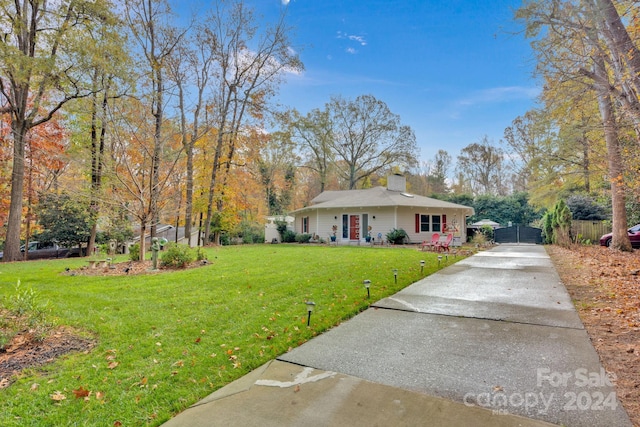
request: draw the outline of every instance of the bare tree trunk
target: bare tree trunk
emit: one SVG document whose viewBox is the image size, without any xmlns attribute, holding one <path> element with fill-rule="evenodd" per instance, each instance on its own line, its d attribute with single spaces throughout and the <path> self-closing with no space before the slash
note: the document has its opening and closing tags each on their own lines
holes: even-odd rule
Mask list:
<svg viewBox="0 0 640 427">
<path fill-rule="evenodd" d="M 3 257 L 3 261 L 16 261 L 21 260 L 20 243 L 20 238 L 24 189 L 25 144 L 27 128 L 25 123 L 14 118 L 12 122 L 13 142 L 13 165 L 11 181 L 11 200 L 7 224 L 7 229 L 5 245 Z"/>
<path fill-rule="evenodd" d="M 145 220 L 142 220 L 140 226 L 140 242 L 139 261 L 143 261 L 145 260 L 146 250 L 146 227 L 147 225 Z"/>
<path fill-rule="evenodd" d="M 587 136 L 583 133 L 580 142 L 583 150 L 582 165 L 584 185 L 585 190 L 588 194 L 591 192 L 590 181 L 590 165 L 589 144 Z"/>
<path fill-rule="evenodd" d="M 610 95 L 607 86 L 599 83 L 600 79 L 595 84 L 598 99 L 598 103 L 602 119 L 607 150 L 608 170 L 611 183 L 612 211 L 613 232 L 611 248 L 623 251 L 631 251 L 632 249 L 627 232 L 628 225 L 627 223 L 625 191 L 623 178 L 622 161 L 619 142 L 617 132 L 616 121 Z M 601 58 L 596 58 L 595 73 L 601 78 L 607 78 L 604 62 Z"/>
<path fill-rule="evenodd" d="M 620 59 L 625 63 L 629 70 L 628 75 L 634 88 L 636 94 L 640 93 L 640 51 L 632 40 L 621 19 L 612 0 L 596 0 L 597 6 L 605 22 L 605 27 L 608 31 L 603 32 L 604 37 L 610 39 L 609 47 L 613 50 L 612 54 Z"/>
<path fill-rule="evenodd" d="M 90 235 L 87 247 L 87 255 L 92 254 L 97 233 L 97 219 L 98 203 L 97 194 L 99 187 L 98 166 L 100 159 L 98 154 L 97 117 L 97 94 L 94 94 L 91 99 L 91 128 L 90 132 L 91 136 L 91 181 L 90 210 L 91 226 Z M 98 73 L 98 69 L 95 69 L 93 77 L 94 89 L 97 85 Z"/>
</svg>

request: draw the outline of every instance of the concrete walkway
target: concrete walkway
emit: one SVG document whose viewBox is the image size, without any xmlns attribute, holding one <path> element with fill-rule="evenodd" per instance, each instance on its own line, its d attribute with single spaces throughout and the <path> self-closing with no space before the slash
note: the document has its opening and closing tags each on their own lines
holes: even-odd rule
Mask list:
<svg viewBox="0 0 640 427">
<path fill-rule="evenodd" d="M 617 398 L 611 379 L 604 370 L 565 289 L 543 247 L 532 245 L 503 245 L 475 255 L 442 270 L 373 305 L 370 309 L 221 389 L 166 423 L 164 427 L 233 425 L 254 426 L 419 426 L 541 426 L 553 424 L 568 426 L 632 426 Z"/>
</svg>

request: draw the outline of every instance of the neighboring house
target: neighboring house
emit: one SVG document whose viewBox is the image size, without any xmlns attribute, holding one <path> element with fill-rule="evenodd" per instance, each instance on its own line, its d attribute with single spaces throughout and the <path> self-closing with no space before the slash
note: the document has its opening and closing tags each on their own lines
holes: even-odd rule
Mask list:
<svg viewBox="0 0 640 427">
<path fill-rule="evenodd" d="M 287 228 L 293 230 L 293 226 L 294 218 L 290 216 L 271 216 L 266 218 L 267 222 L 265 225 L 265 243 L 281 242 L 281 237 L 278 231 L 276 222 L 281 221 L 286 221 L 287 225 Z"/>
<path fill-rule="evenodd" d="M 175 242 L 185 245 L 189 243 L 185 235 L 185 227 L 179 227 L 177 228 L 171 225 L 165 224 L 159 224 L 156 228 L 156 236 L 160 239 L 165 239 L 169 242 Z M 130 246 L 140 241 L 140 231 L 139 227 L 133 229 L 134 235 L 132 241 L 126 243 L 123 253 L 128 253 Z M 191 232 L 190 246 L 194 247 L 198 246 L 199 230 L 197 227 Z M 150 228 L 149 226 L 145 235 L 145 243 L 147 248 L 151 247 Z"/>
<path fill-rule="evenodd" d="M 333 226 L 336 226 L 336 242 L 342 244 L 348 244 L 352 242 L 364 242 L 368 232 L 378 243 L 380 235 L 386 242 L 386 234 L 393 229 L 405 229 L 410 243 L 418 243 L 431 240 L 433 233 L 445 234 L 453 232 L 456 243 L 466 241 L 466 219 L 474 214 L 474 208 L 422 196 L 414 195 L 406 192 L 406 178 L 399 175 L 388 176 L 387 188 L 381 187 L 359 190 L 325 191 L 312 200 L 310 205 L 289 213 L 295 217 L 294 226 L 295 232 L 316 235 L 328 241 L 333 232 Z"/>
</svg>

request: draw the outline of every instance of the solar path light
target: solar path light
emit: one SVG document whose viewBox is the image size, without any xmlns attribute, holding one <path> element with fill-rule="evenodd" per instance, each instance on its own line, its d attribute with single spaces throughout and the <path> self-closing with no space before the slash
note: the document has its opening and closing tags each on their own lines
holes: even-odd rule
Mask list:
<svg viewBox="0 0 640 427">
<path fill-rule="evenodd" d="M 393 269 L 394 279 L 395 284 L 397 284 L 397 281 L 398 269 Z"/>
<path fill-rule="evenodd" d="M 306 301 L 307 311 L 308 315 L 307 324 L 308 327 L 310 325 L 310 321 L 311 315 L 314 309 L 316 304 L 312 301 Z"/>
<path fill-rule="evenodd" d="M 364 280 L 363 283 L 367 291 L 367 298 L 370 299 L 370 289 L 371 281 L 369 280 Z"/>
<path fill-rule="evenodd" d="M 424 270 L 425 264 L 425 260 L 421 260 L 420 263 L 421 269 L 421 273 L 422 275 Z"/>
</svg>

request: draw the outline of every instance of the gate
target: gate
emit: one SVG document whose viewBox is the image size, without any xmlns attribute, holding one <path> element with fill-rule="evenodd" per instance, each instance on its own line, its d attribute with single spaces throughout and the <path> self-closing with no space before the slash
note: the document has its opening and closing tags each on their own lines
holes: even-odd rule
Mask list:
<svg viewBox="0 0 640 427">
<path fill-rule="evenodd" d="M 523 226 L 513 226 L 511 227 L 502 228 L 494 230 L 494 241 L 497 243 L 523 243 L 542 244 L 542 230 L 538 228 Z"/>
</svg>

